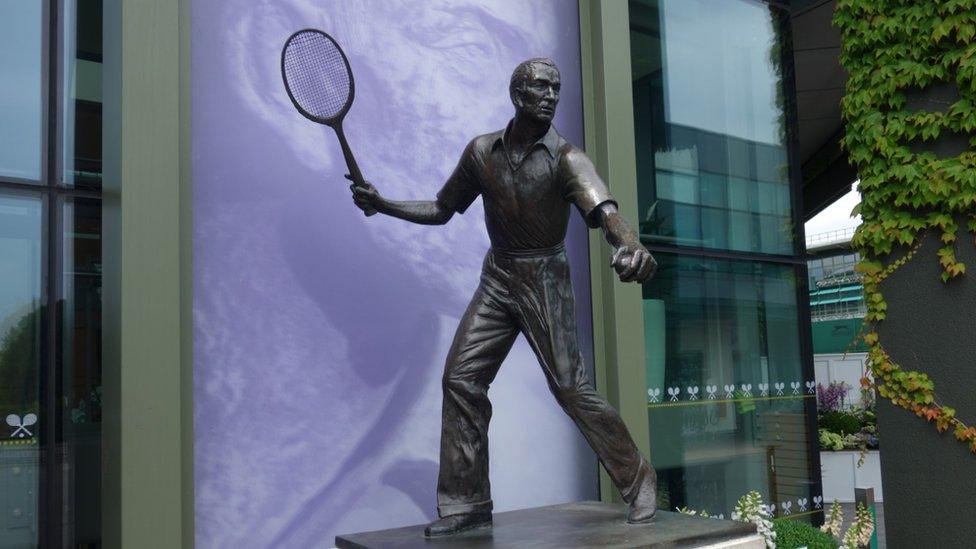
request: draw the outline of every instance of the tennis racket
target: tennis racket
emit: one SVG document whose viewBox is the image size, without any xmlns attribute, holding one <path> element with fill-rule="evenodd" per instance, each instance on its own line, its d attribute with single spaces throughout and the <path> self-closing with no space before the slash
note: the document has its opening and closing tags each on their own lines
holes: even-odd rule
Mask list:
<svg viewBox="0 0 976 549">
<path fill-rule="evenodd" d="M 342 129 L 342 122 L 354 99 L 355 84 L 348 59 L 336 41 L 326 33 L 315 29 L 303 29 L 292 34 L 286 41 L 281 54 L 281 71 L 287 94 L 298 112 L 308 119 L 330 127 L 336 132 L 352 181 L 359 186 L 364 186 L 364 179 Z M 368 217 L 377 213 L 375 208 L 364 211 Z"/>
</svg>

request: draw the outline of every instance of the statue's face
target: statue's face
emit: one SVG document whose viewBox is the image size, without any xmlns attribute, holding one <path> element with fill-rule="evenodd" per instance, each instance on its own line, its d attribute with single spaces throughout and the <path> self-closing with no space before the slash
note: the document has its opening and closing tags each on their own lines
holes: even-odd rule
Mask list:
<svg viewBox="0 0 976 549">
<path fill-rule="evenodd" d="M 534 64 L 531 69 L 530 74 L 517 89 L 513 101 L 517 110 L 522 114 L 534 119 L 548 123 L 552 121 L 559 98 L 560 86 L 560 79 L 558 71 L 546 65 Z"/>
</svg>

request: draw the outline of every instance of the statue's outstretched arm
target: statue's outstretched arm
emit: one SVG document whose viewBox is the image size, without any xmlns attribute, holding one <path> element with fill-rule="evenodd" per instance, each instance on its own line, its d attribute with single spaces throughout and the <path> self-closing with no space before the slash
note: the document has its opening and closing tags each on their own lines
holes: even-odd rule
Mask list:
<svg viewBox="0 0 976 549">
<path fill-rule="evenodd" d="M 428 201 L 396 201 L 382 197 L 375 187 L 368 181 L 361 184 L 354 183 L 350 187 L 355 205 L 365 212 L 371 209 L 387 215 L 415 223 L 429 225 L 439 225 L 444 224 L 452 218 L 454 211 L 445 207 L 436 200 Z"/>
</svg>

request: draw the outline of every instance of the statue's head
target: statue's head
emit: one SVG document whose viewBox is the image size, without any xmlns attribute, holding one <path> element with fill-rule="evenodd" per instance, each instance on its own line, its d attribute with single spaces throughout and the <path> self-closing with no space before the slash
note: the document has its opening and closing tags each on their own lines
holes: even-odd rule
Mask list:
<svg viewBox="0 0 976 549">
<path fill-rule="evenodd" d="M 543 122 L 551 122 L 559 99 L 560 85 L 560 75 L 557 67 L 551 59 L 543 58 L 534 58 L 520 63 L 513 72 L 510 83 L 510 96 L 518 114 Z"/>
</svg>

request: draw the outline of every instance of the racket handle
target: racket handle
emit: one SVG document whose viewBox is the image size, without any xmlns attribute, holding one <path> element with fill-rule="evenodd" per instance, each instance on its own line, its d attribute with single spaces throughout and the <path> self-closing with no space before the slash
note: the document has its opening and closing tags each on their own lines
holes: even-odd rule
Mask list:
<svg viewBox="0 0 976 549">
<path fill-rule="evenodd" d="M 355 185 L 363 186 L 365 181 L 360 170 L 342 129 L 341 119 L 333 128 L 336 133 L 339 140 L 343 155 L 346 162 L 349 173 Z"/>
<path fill-rule="evenodd" d="M 364 186 L 365 181 L 345 136 L 340 118 L 338 123 L 333 127 L 338 137 L 344 158 L 346 162 L 349 173 L 354 183 L 359 186 Z M 364 211 L 367 217 L 375 215 L 378 211 L 372 208 Z"/>
</svg>

